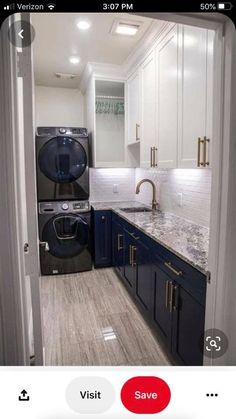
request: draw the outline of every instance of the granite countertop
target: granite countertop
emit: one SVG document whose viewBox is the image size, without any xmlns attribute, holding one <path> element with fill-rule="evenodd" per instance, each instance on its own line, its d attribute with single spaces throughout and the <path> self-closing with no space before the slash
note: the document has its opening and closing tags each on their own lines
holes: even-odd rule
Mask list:
<svg viewBox="0 0 236 419">
<path fill-rule="evenodd" d="M 147 206 L 136 201 L 123 201 L 121 202 L 91 202 L 92 207 L 96 210 L 112 210 L 126 220 L 182 259 L 197 269 L 205 275 L 207 271 L 208 259 L 209 233 L 209 229 L 198 225 L 190 221 L 166 212 L 159 211 L 139 213 L 126 213 L 119 208 Z"/>
</svg>

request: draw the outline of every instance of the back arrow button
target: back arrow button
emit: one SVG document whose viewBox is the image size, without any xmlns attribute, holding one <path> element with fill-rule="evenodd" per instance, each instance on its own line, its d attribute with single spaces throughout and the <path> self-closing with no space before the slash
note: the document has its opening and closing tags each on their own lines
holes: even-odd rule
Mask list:
<svg viewBox="0 0 236 419">
<path fill-rule="evenodd" d="M 14 46 L 18 48 L 22 48 L 30 46 L 31 44 L 34 40 L 35 36 L 35 32 L 34 28 L 30 23 L 30 22 L 24 20 L 20 20 L 13 23 L 12 23 L 8 31 L 8 36 L 10 41 Z"/>
<path fill-rule="evenodd" d="M 18 34 L 18 36 L 22 39 L 24 39 L 24 36 L 21 34 L 25 31 L 24 30 L 23 28 Z"/>
</svg>

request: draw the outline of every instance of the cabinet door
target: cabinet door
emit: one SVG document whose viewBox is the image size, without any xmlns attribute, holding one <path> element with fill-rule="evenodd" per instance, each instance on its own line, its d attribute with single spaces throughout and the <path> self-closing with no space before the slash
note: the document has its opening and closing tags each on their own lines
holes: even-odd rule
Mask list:
<svg viewBox="0 0 236 419">
<path fill-rule="evenodd" d="M 122 227 L 119 223 L 115 222 L 113 222 L 112 226 L 113 246 L 113 264 L 123 275 L 124 265 L 124 232 Z"/>
<path fill-rule="evenodd" d="M 156 51 L 157 85 L 156 83 L 157 106 L 157 126 L 158 148 L 158 166 L 164 168 L 175 168 L 177 164 L 177 152 L 178 130 L 178 109 L 177 105 L 178 93 L 178 39 L 177 24 L 166 36 L 157 47 Z"/>
<path fill-rule="evenodd" d="M 136 253 L 134 257 L 135 261 L 137 265 L 136 290 L 136 296 L 138 300 L 141 304 L 144 309 L 150 317 L 153 305 L 153 288 L 152 267 L 151 262 L 150 249 L 142 243 L 143 242 L 138 241 Z"/>
<path fill-rule="evenodd" d="M 128 109 L 128 113 L 127 117 L 128 121 L 128 138 L 127 140 L 128 144 L 133 143 L 140 140 L 140 82 L 139 71 L 137 71 L 127 80 Z"/>
<path fill-rule="evenodd" d="M 100 267 L 111 266 L 112 262 L 112 253 L 111 249 L 112 245 L 111 234 L 111 211 L 94 211 L 94 228 L 95 258 L 95 267 Z"/>
<path fill-rule="evenodd" d="M 179 25 L 180 34 L 179 35 L 179 45 L 180 49 L 179 60 L 179 72 L 180 76 L 179 91 L 179 101 L 178 105 L 179 111 L 179 136 L 178 159 L 178 166 L 185 168 L 197 168 L 198 152 L 198 137 L 211 136 L 210 121 L 212 118 L 212 70 L 213 46 L 212 32 L 202 28 L 185 25 Z M 200 159 L 202 162 L 204 145 L 201 142 L 201 155 Z M 207 142 L 207 160 L 209 157 L 209 145 Z"/>
<path fill-rule="evenodd" d="M 173 312 L 173 325 L 172 352 L 177 361 L 185 365 L 202 365 L 203 361 L 203 338 L 205 314 L 205 308 L 198 302 L 186 291 L 182 287 L 175 284 L 174 297 L 175 302 L 174 303 L 175 308 Z"/>
<path fill-rule="evenodd" d="M 155 66 L 155 55 L 153 51 L 146 59 L 141 66 L 141 130 L 140 151 L 140 155 L 141 167 L 145 168 L 156 167 L 157 163 L 157 150 L 156 127 L 156 92 L 155 85 L 156 81 Z"/>
<path fill-rule="evenodd" d="M 173 281 L 171 281 L 167 274 L 157 267 L 159 266 L 154 265 L 152 270 L 152 274 L 154 282 L 154 295 L 153 318 L 154 322 L 157 326 L 159 331 L 166 342 L 167 346 L 171 349 L 171 344 L 172 322 L 172 313 L 170 307 L 170 298 L 171 286 L 173 286 Z"/>
<path fill-rule="evenodd" d="M 136 244 L 134 239 L 127 233 L 125 233 L 125 242 L 124 263 L 124 275 L 126 282 L 129 286 L 131 288 L 135 291 L 136 271 L 136 266 L 133 262 L 133 248 L 136 248 Z"/>
</svg>

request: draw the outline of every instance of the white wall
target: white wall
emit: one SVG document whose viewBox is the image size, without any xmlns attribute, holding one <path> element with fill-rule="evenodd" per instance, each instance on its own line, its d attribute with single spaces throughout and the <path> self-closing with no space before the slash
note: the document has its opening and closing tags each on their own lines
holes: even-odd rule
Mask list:
<svg viewBox="0 0 236 419">
<path fill-rule="evenodd" d="M 211 169 L 205 169 L 201 170 L 197 169 L 184 169 L 162 170 L 152 169 L 148 170 L 140 169 L 136 169 L 136 183 L 143 178 L 148 178 L 154 181 L 157 188 L 157 199 L 160 205 L 160 209 L 174 214 L 192 221 L 198 224 L 209 227 L 210 213 L 211 185 Z M 137 200 L 146 204 L 150 204 L 152 199 L 152 187 L 148 184 L 143 184 L 140 189 L 140 194 L 135 196 Z M 179 194 L 182 194 L 182 207 L 179 203 Z"/>
<path fill-rule="evenodd" d="M 36 126 L 67 126 L 84 127 L 84 98 L 81 92 L 77 89 L 60 88 L 41 86 L 35 86 L 35 106 Z"/>
<path fill-rule="evenodd" d="M 92 168 L 90 171 L 90 200 L 99 202 L 104 201 L 126 201 L 135 200 L 135 169 L 122 168 L 112 169 L 105 168 L 97 169 Z M 113 193 L 113 185 L 116 184 L 118 188 L 118 193 Z"/>
</svg>

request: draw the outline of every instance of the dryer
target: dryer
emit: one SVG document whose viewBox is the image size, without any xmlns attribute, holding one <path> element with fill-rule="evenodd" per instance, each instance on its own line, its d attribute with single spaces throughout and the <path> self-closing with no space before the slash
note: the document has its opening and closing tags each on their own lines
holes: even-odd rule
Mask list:
<svg viewBox="0 0 236 419">
<path fill-rule="evenodd" d="M 40 246 L 40 263 L 42 275 L 63 274 L 73 273 L 90 270 L 92 269 L 91 244 L 91 215 L 90 206 L 88 201 L 55 201 L 53 202 L 45 202 L 39 203 L 38 214 Z"/>
<path fill-rule="evenodd" d="M 76 200 L 85 200 L 89 199 L 89 145 L 87 129 L 85 128 L 47 127 L 38 127 L 36 132 L 37 184 L 37 192 L 38 202 L 47 201 Z"/>
</svg>

